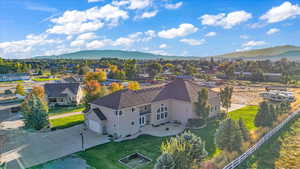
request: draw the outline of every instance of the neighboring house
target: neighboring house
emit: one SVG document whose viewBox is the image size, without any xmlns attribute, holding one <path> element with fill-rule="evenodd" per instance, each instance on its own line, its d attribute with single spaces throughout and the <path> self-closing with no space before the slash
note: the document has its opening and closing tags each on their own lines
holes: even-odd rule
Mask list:
<svg viewBox="0 0 300 169">
<path fill-rule="evenodd" d="M 163 86 L 142 89 L 136 91 L 125 89 L 97 99 L 90 104 L 90 109 L 85 114 L 85 122 L 89 129 L 100 134 L 108 134 L 123 137 L 139 133 L 142 128 L 147 125 L 153 126 L 153 130 L 155 130 L 155 126 L 169 122 L 177 122 L 186 125 L 189 119 L 199 118 L 196 114 L 194 108 L 194 103 L 197 101 L 198 93 L 201 89 L 201 86 L 189 80 L 177 79 Z M 219 94 L 209 89 L 208 95 L 209 99 L 208 101 L 211 106 L 210 116 L 214 116 L 220 113 L 220 101 Z"/>
<path fill-rule="evenodd" d="M 10 73 L 6 74 L 0 74 L 0 81 L 13 81 L 26 80 L 30 80 L 30 75 L 27 73 Z"/>
<path fill-rule="evenodd" d="M 45 84 L 44 86 L 46 97 L 48 101 L 49 106 L 55 106 L 59 105 L 63 106 L 74 105 L 79 105 L 83 98 L 83 90 L 80 86 L 80 83 L 47 83 L 49 84 Z"/>
<path fill-rule="evenodd" d="M 83 83 L 84 81 L 84 76 L 74 75 L 76 76 L 72 76 L 61 79 L 61 82 L 64 83 Z"/>
</svg>

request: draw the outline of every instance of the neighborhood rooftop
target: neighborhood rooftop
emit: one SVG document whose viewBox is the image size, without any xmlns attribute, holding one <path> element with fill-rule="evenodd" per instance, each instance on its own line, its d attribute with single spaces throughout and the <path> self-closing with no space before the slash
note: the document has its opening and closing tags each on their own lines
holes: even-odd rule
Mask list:
<svg viewBox="0 0 300 169">
<path fill-rule="evenodd" d="M 48 97 L 64 97 L 65 95 L 64 91 L 69 90 L 74 94 L 77 94 L 78 90 L 80 86 L 80 83 L 47 83 L 49 84 L 45 84 L 44 87 L 46 93 Z"/>
<path fill-rule="evenodd" d="M 163 86 L 156 87 L 143 89 L 135 91 L 127 89 L 121 90 L 117 92 L 111 94 L 98 99 L 91 103 L 98 105 L 108 107 L 114 109 L 120 109 L 133 106 L 140 105 L 163 100 L 172 99 L 184 101 L 189 102 L 194 102 L 197 100 L 198 92 L 203 87 L 189 80 L 177 79 Z M 216 92 L 209 90 L 209 99 L 218 96 Z"/>
</svg>

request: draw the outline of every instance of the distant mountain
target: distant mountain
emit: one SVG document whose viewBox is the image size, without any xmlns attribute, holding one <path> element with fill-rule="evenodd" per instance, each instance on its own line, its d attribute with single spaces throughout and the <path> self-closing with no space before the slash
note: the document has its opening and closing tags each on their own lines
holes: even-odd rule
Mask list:
<svg viewBox="0 0 300 169">
<path fill-rule="evenodd" d="M 166 59 L 190 59 L 194 57 L 192 57 L 168 56 L 142 52 L 134 51 L 113 50 L 83 50 L 85 51 L 81 51 L 59 55 L 47 56 L 38 56 L 33 58 L 38 59 L 91 59 L 110 58 L 130 59 L 161 59 L 159 58 Z"/>
<path fill-rule="evenodd" d="M 277 60 L 283 58 L 287 58 L 290 60 L 300 61 L 300 47 L 288 45 L 283 46 L 279 46 L 268 48 L 258 49 L 231 53 L 214 56 L 207 57 L 185 56 L 170 56 L 134 51 L 112 50 L 87 50 L 70 53 L 60 55 L 46 56 L 38 56 L 33 59 L 92 59 L 109 58 L 132 59 L 151 59 L 180 60 L 184 60 L 204 58 L 208 58 L 212 57 L 222 59 L 237 59 L 260 60 L 266 60 L 264 59 Z"/>
<path fill-rule="evenodd" d="M 283 58 L 287 58 L 291 60 L 299 60 L 300 62 L 300 47 L 290 45 L 286 45 L 284 46 L 279 46 L 268 48 L 267 48 L 252 50 L 237 52 L 230 53 L 216 56 L 212 56 L 215 58 L 226 58 L 235 59 L 239 58 L 244 59 L 252 59 L 256 60 L 267 59 L 275 60 Z"/>
</svg>

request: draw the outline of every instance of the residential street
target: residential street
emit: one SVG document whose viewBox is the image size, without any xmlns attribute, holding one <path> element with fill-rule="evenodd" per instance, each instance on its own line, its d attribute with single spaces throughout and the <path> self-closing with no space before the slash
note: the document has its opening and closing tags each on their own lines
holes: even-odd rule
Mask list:
<svg viewBox="0 0 300 169">
<path fill-rule="evenodd" d="M 84 125 L 79 125 L 66 129 L 49 132 L 31 132 L 18 128 L 22 126 L 22 121 L 18 119 L 11 119 L 11 120 L 2 122 L 0 125 L 1 129 L 0 131 L 0 135 L 4 135 L 7 136 L 7 141 L 4 146 L 2 150 L 1 155 L 2 161 L 8 162 L 8 169 L 22 169 L 22 165 L 26 168 L 47 162 L 82 150 L 82 139 L 80 133 Z M 85 130 L 84 135 L 84 147 L 87 148 L 102 144 L 109 142 L 108 136 L 98 135 Z M 17 126 L 19 127 L 12 127 Z"/>
</svg>

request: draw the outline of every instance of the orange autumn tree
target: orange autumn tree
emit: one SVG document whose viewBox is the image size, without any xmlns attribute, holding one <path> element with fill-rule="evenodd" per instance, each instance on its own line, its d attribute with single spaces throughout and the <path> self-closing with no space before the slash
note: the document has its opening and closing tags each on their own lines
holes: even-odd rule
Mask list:
<svg viewBox="0 0 300 169">
<path fill-rule="evenodd" d="M 106 80 L 107 79 L 107 75 L 106 72 L 102 71 L 98 71 L 100 72 L 88 72 L 85 77 L 85 80 L 86 82 L 94 80 L 98 82 L 102 82 Z"/>
<path fill-rule="evenodd" d="M 42 99 L 45 99 L 45 92 L 43 87 L 38 86 L 34 86 L 32 89 L 31 93 Z"/>
<path fill-rule="evenodd" d="M 86 93 L 85 100 L 86 104 L 89 103 L 99 97 L 101 97 L 107 94 L 107 91 L 105 87 L 100 85 L 100 83 L 96 80 L 89 80 L 91 81 L 86 81 L 85 84 L 85 89 Z"/>
<path fill-rule="evenodd" d="M 132 81 L 128 83 L 128 89 L 133 90 L 140 90 L 141 89 L 140 84 L 136 81 Z"/>
<path fill-rule="evenodd" d="M 123 89 L 123 86 L 119 83 L 113 82 L 111 85 L 111 91 L 114 92 L 118 91 Z"/>
</svg>

